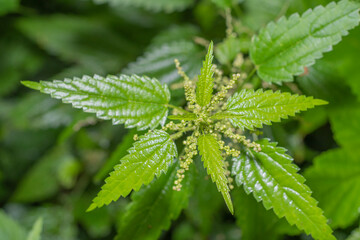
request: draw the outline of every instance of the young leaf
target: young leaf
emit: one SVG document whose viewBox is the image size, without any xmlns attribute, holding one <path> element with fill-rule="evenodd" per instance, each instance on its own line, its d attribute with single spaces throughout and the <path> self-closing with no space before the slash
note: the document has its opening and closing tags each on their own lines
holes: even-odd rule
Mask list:
<svg viewBox="0 0 360 240">
<path fill-rule="evenodd" d="M 260 31 L 259 36 L 254 37 L 250 50 L 250 55 L 252 59 L 257 66 L 257 71 L 259 75 L 264 81 L 271 82 L 293 81 L 293 75 L 301 75 L 304 71 L 304 67 L 314 64 L 315 60 L 321 58 L 323 53 L 331 50 L 333 45 L 341 41 L 341 37 L 347 34 L 349 30 L 358 25 L 359 21 L 359 4 L 347 0 L 343 0 L 337 3 L 333 2 L 324 7 L 320 5 L 313 10 L 309 9 L 301 17 L 297 14 L 293 14 L 287 19 L 284 17 L 280 18 L 276 23 L 272 22 Z"/>
<path fill-rule="evenodd" d="M 166 85 L 161 85 L 156 79 L 152 79 L 145 76 L 141 77 L 134 75 L 131 76 L 121 75 L 119 77 L 110 75 L 105 78 L 95 75 L 94 77 L 84 76 L 82 78 L 66 79 L 63 81 L 42 81 L 39 83 L 26 81 L 22 83 L 26 86 L 40 91 L 49 94 L 54 98 L 62 99 L 63 103 L 70 103 L 76 108 L 81 108 L 86 112 L 96 113 L 97 117 L 104 119 L 112 119 L 113 124 L 125 123 L 126 128 L 131 128 L 136 127 L 140 130 L 157 127 L 159 124 L 163 125 L 166 119 L 168 110 L 167 105 L 170 99 L 170 94 Z"/>
<path fill-rule="evenodd" d="M 213 59 L 213 42 L 211 42 L 209 46 L 207 55 L 203 64 L 200 75 L 199 74 L 196 90 L 196 99 L 197 103 L 201 106 L 205 106 L 209 104 L 211 100 L 213 89 L 214 84 L 213 81 L 214 81 L 213 76 L 214 73 L 212 61 Z"/>
<path fill-rule="evenodd" d="M 139 141 L 134 143 L 134 146 L 129 150 L 129 154 L 121 159 L 121 163 L 115 166 L 114 170 L 105 181 L 106 182 L 88 210 L 90 211 L 96 208 L 117 200 L 121 196 L 125 197 L 133 190 L 138 191 L 143 184 L 147 185 L 152 181 L 155 174 L 158 178 L 162 172 L 166 172 L 168 167 L 172 162 L 174 157 L 177 157 L 177 150 L 175 144 L 167 133 L 161 130 L 155 130 L 142 136 L 141 136 Z"/>
<path fill-rule="evenodd" d="M 201 135 L 198 139 L 198 146 L 202 161 L 204 162 L 204 167 L 206 168 L 212 179 L 216 184 L 218 189 L 221 193 L 226 203 L 228 208 L 232 214 L 234 213 L 231 199 L 230 194 L 230 190 L 228 184 L 228 178 L 227 180 L 225 165 L 221 153 L 220 147 L 215 137 L 209 134 L 205 135 Z"/>
<path fill-rule="evenodd" d="M 116 239 L 131 239 L 135 240 L 158 239 L 162 230 L 166 230 L 170 227 L 171 221 L 176 219 L 179 215 L 182 209 L 186 207 L 191 193 L 191 176 L 186 176 L 182 184 L 183 185 L 181 191 L 175 191 L 172 189 L 175 179 L 176 181 L 177 165 L 179 164 L 175 164 L 170 167 L 166 175 L 162 175 L 158 180 L 154 181 L 146 187 L 142 189 L 138 192 L 134 192 L 131 197 L 132 201 L 127 207 L 125 214 L 122 216 Z"/>
<path fill-rule="evenodd" d="M 176 11 L 180 11 L 185 9 L 193 4 L 193 0 L 93 0 L 97 3 L 105 3 L 107 2 L 113 5 L 123 5 L 141 7 L 155 12 L 164 11 L 167 13 L 170 13 Z"/>
<path fill-rule="evenodd" d="M 262 88 L 255 92 L 252 90 L 244 89 L 240 92 L 236 93 L 227 100 L 227 111 L 213 115 L 213 119 L 221 119 L 228 118 L 233 125 L 242 129 L 246 128 L 252 130 L 256 127 L 261 128 L 263 124 L 271 125 L 271 122 L 279 122 L 283 118 L 288 118 L 288 116 L 293 116 L 300 111 L 304 111 L 317 105 L 322 105 L 327 103 L 325 101 L 317 99 L 313 99 L 313 97 L 306 97 L 302 95 L 292 95 L 286 92 L 282 94 L 280 91 L 274 92 L 270 90 L 263 92 Z"/>
<path fill-rule="evenodd" d="M 315 158 L 314 165 L 305 172 L 305 176 L 308 184 L 314 192 L 314 196 L 319 200 L 319 206 L 324 210 L 325 214 L 329 219 L 332 226 L 344 228 L 350 226 L 359 215 L 360 201 L 360 151 L 358 149 L 337 149 L 328 151 Z"/>
<path fill-rule="evenodd" d="M 262 201 L 265 208 L 268 209 L 272 208 L 278 217 L 285 217 L 291 225 L 295 224 L 299 229 L 304 230 L 307 234 L 311 234 L 314 239 L 325 240 L 335 239 L 332 235 L 332 230 L 327 224 L 327 219 L 324 217 L 321 209 L 317 207 L 317 201 L 311 197 L 311 191 L 304 183 L 305 179 L 296 172 L 300 169 L 294 164 L 292 164 L 292 158 L 286 154 L 284 148 L 276 147 L 276 143 L 270 143 L 267 139 L 263 139 L 258 142 L 261 147 L 261 151 L 257 152 L 251 149 L 246 150 L 240 157 L 233 159 L 233 164 L 232 173 L 235 177 L 235 181 L 239 186 L 243 184 L 246 193 L 250 194 L 252 192 L 257 201 Z"/>
</svg>

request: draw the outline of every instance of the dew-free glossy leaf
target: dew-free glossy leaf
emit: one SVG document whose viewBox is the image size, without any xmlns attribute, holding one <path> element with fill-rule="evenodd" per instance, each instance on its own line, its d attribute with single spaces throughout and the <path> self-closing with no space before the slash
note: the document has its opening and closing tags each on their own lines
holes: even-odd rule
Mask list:
<svg viewBox="0 0 360 240">
<path fill-rule="evenodd" d="M 243 185 L 244 189 L 248 194 L 253 193 L 253 195 L 258 202 L 262 201 L 263 204 L 266 209 L 273 209 L 278 217 L 285 217 L 291 225 L 295 224 L 300 230 L 304 230 L 307 234 L 311 234 L 314 239 L 325 240 L 336 240 L 332 235 L 332 230 L 327 224 L 327 219 L 324 217 L 321 209 L 317 207 L 317 201 L 311 197 L 311 190 L 304 184 L 305 180 L 302 176 L 297 173 L 299 169 L 296 165 L 292 163 L 293 159 L 289 155 L 285 154 L 285 148 L 276 147 L 276 143 L 270 143 L 267 139 L 263 139 L 257 142 L 261 145 L 261 152 L 257 152 L 251 149 L 244 150 L 239 158 L 233 158 L 233 164 L 232 173 L 235 177 L 236 184 Z"/>
<path fill-rule="evenodd" d="M 134 192 L 131 197 L 132 201 L 127 207 L 124 215 L 122 216 L 116 239 L 119 240 L 125 239 L 142 240 L 158 239 L 163 229 L 166 230 L 170 227 L 171 221 L 175 220 L 179 215 L 182 209 L 186 207 L 191 193 L 191 174 L 187 173 L 182 185 L 181 191 L 174 191 L 173 188 L 176 177 L 178 163 L 174 165 L 170 167 L 166 175 L 163 175 L 158 179 L 142 189 L 138 192 Z"/>
<path fill-rule="evenodd" d="M 347 35 L 349 30 L 358 25 L 359 21 L 359 4 L 347 0 L 343 0 L 337 3 L 333 2 L 324 7 L 322 6 L 307 10 L 301 17 L 299 14 L 293 14 L 288 18 L 282 17 L 276 23 L 272 22 L 260 31 L 259 35 L 254 38 L 250 50 L 250 55 L 252 59 L 257 66 L 257 73 L 264 81 L 279 83 L 283 81 L 293 81 L 293 75 L 301 75 L 304 71 L 304 67 L 314 64 L 315 60 L 321 58 L 323 53 L 331 50 L 333 45 L 341 41 L 342 36 Z"/>
<path fill-rule="evenodd" d="M 206 56 L 205 61 L 203 61 L 203 66 L 201 69 L 196 88 L 196 102 L 202 107 L 207 105 L 210 103 L 212 95 L 214 83 L 214 79 L 213 77 L 214 71 L 212 62 L 214 57 L 213 54 L 213 42 L 211 42 L 208 48 L 208 52 Z"/>
<path fill-rule="evenodd" d="M 177 150 L 175 144 L 167 133 L 161 130 L 155 130 L 140 137 L 140 140 L 134 143 L 133 147 L 129 150 L 129 154 L 124 157 L 120 160 L 121 163 L 115 166 L 114 170 L 106 180 L 101 190 L 96 198 L 95 197 L 92 204 L 89 208 L 89 211 L 97 207 L 110 204 L 112 201 L 116 201 L 121 196 L 125 197 L 133 190 L 138 191 L 143 184 L 146 185 L 150 183 L 156 175 L 158 178 L 162 172 L 166 172 L 169 165 L 173 162 L 173 158 L 177 156 Z"/>
<path fill-rule="evenodd" d="M 52 82 L 49 81 L 33 82 L 26 81 L 22 83 L 29 87 L 51 95 L 54 98 L 61 99 L 65 103 L 70 103 L 76 108 L 81 108 L 86 112 L 96 113 L 97 117 L 103 119 L 112 119 L 113 124 L 117 124 L 124 123 L 127 128 L 131 128 L 136 127 L 140 130 L 157 127 L 159 124 L 163 125 L 166 119 L 168 110 L 167 105 L 170 99 L 170 94 L 166 85 L 162 85 L 155 79 L 144 76 L 140 77 L 136 75 L 128 76 L 126 75 L 101 77 L 97 75 L 93 77 L 85 76 L 81 78 L 67 79 L 63 81 L 56 80 Z"/>
<path fill-rule="evenodd" d="M 120 5 L 133 6 L 145 8 L 145 9 L 157 12 L 159 11 L 163 11 L 169 13 L 176 11 L 180 11 L 185 9 L 193 4 L 193 0 L 94 0 L 94 2 L 99 3 L 109 3 L 113 5 Z"/>
<path fill-rule="evenodd" d="M 216 139 L 213 135 L 208 134 L 206 135 L 201 135 L 198 139 L 198 145 L 199 151 L 201 155 L 201 158 L 208 173 L 211 177 L 212 181 L 216 183 L 218 190 L 221 192 L 229 210 L 233 215 L 233 207 L 230 195 L 230 190 L 228 184 L 228 180 L 226 174 L 225 164 L 223 159 L 221 153 L 220 147 Z"/>
<path fill-rule="evenodd" d="M 252 130 L 255 128 L 261 128 L 263 124 L 271 125 L 271 122 L 279 122 L 283 119 L 289 116 L 293 116 L 300 111 L 304 111 L 317 105 L 327 104 L 326 102 L 318 99 L 313 99 L 313 97 L 306 97 L 302 95 L 292 95 L 288 92 L 282 93 L 280 91 L 274 92 L 270 90 L 264 92 L 262 89 L 256 91 L 252 90 L 244 89 L 230 97 L 227 102 L 227 110 L 213 116 L 214 119 L 229 119 L 233 125 L 242 129 L 246 128 Z"/>
<path fill-rule="evenodd" d="M 324 211 L 325 215 L 329 218 L 331 226 L 345 228 L 351 225 L 359 216 L 360 202 L 360 152 L 358 148 L 354 149 L 342 149 L 329 150 L 315 158 L 313 166 L 307 169 L 305 175 L 308 184 L 314 192 L 314 197 L 319 200 L 319 205 Z"/>
</svg>

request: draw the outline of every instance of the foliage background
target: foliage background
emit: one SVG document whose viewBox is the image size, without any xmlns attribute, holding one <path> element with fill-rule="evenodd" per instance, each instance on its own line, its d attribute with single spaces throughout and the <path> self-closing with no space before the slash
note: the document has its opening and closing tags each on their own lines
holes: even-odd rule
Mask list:
<svg viewBox="0 0 360 240">
<path fill-rule="evenodd" d="M 121 199 L 115 203 L 89 213 L 84 212 L 100 188 L 104 178 L 131 145 L 134 131 L 125 129 L 121 126 L 112 126 L 110 121 L 100 121 L 91 116 L 39 93 L 28 90 L 20 84 L 21 80 L 49 80 L 77 76 L 99 74 L 137 73 L 156 77 L 163 83 L 176 83 L 179 79 L 172 61 L 178 57 L 188 75 L 193 76 L 197 74 L 206 51 L 205 44 L 210 39 L 220 44 L 226 36 L 226 7 L 230 6 L 234 23 L 234 29 L 241 37 L 238 43 L 228 42 L 218 45 L 214 56 L 228 74 L 238 51 L 247 54 L 250 36 L 269 21 L 322 4 L 331 2 L 326 0 L 197 0 L 162 1 L 88 0 L 75 1 L 65 0 L 0 0 L 0 208 L 0 239 L 22 239 L 38 219 L 43 219 L 42 239 L 112 239 L 121 224 L 120 220 L 130 199 Z M 301 93 L 329 101 L 329 106 L 317 108 L 281 123 L 263 129 L 264 135 L 278 142 L 280 146 L 287 148 L 308 179 L 307 183 L 313 190 L 332 226 L 338 239 L 345 239 L 359 226 L 360 192 L 360 136 L 360 72 L 358 60 L 360 51 L 360 29 L 356 28 L 346 37 L 302 76 L 296 78 L 295 83 L 284 84 L 279 88 L 283 91 Z M 188 207 L 172 225 L 169 231 L 163 233 L 161 239 L 242 239 L 284 239 L 308 239 L 279 219 L 241 192 L 233 192 L 234 203 L 244 207 L 237 215 L 237 220 L 227 212 L 220 195 L 211 181 L 204 181 L 205 172 L 200 172 L 197 186 Z M 182 90 L 172 88 L 173 101 L 179 104 L 184 103 Z M 255 78 L 251 84 L 255 87 L 272 87 Z"/>
</svg>

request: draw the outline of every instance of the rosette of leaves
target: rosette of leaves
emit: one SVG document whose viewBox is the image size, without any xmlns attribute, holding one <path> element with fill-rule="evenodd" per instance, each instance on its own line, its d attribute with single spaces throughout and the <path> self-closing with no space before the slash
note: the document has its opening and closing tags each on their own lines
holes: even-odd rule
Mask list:
<svg viewBox="0 0 360 240">
<path fill-rule="evenodd" d="M 250 76 L 236 73 L 229 77 L 224 77 L 213 64 L 213 43 L 211 42 L 199 76 L 191 80 L 181 68 L 179 61 L 175 60 L 176 67 L 180 76 L 184 79 L 185 98 L 188 104 L 183 108 L 169 104 L 171 97 L 167 85 L 160 83 L 157 79 L 144 76 L 126 75 L 101 77 L 96 75 L 59 81 L 23 82 L 24 85 L 52 96 L 103 119 L 112 120 L 113 124 L 125 124 L 125 127 L 149 131 L 140 137 L 134 136 L 135 142 L 111 173 L 102 188 L 89 207 L 88 211 L 107 205 L 121 197 L 126 197 L 133 191 L 132 202 L 127 208 L 119 229 L 119 236 L 131 236 L 135 239 L 156 239 L 171 223 L 186 206 L 192 190 L 192 164 L 195 155 L 199 154 L 208 174 L 223 197 L 230 212 L 235 213 L 230 193 L 233 188 L 243 186 L 246 193 L 251 195 L 267 209 L 271 209 L 280 218 L 284 217 L 288 222 L 316 239 L 335 239 L 323 213 L 312 196 L 310 188 L 304 184 L 305 179 L 298 173 L 299 169 L 284 149 L 267 139 L 253 140 L 246 137 L 248 131 L 277 122 L 326 102 L 322 100 L 286 92 L 258 89 L 242 89 L 243 84 Z M 251 43 L 250 56 L 260 78 L 266 81 L 273 82 L 289 81 L 318 58 L 359 22 L 358 4 L 345 0 L 307 11 L 301 16 L 296 14 L 267 25 Z M 182 142 L 184 147 L 178 151 L 176 141 Z M 173 115 L 167 116 L 170 108 Z M 233 89 L 240 89 L 234 93 Z"/>
</svg>

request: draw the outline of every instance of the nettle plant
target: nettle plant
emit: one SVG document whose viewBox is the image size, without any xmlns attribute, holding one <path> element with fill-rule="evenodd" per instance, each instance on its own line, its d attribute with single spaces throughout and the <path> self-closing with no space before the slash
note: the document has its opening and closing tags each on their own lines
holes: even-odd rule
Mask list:
<svg viewBox="0 0 360 240">
<path fill-rule="evenodd" d="M 285 217 L 288 222 L 316 239 L 335 239 L 322 211 L 317 205 L 317 201 L 311 197 L 311 190 L 304 184 L 305 180 L 298 172 L 299 168 L 293 162 L 292 157 L 286 154 L 286 149 L 279 147 L 268 139 L 259 137 L 256 128 L 262 128 L 263 124 L 269 125 L 326 102 L 322 100 L 286 92 L 258 89 L 244 89 L 245 83 L 256 74 L 265 82 L 281 84 L 293 80 L 293 76 L 302 74 L 305 67 L 312 65 L 325 52 L 331 50 L 332 46 L 340 41 L 342 36 L 359 23 L 359 4 L 344 0 L 337 3 L 331 3 L 325 7 L 319 6 L 302 14 L 293 14 L 289 18 L 283 17 L 261 29 L 258 35 L 253 37 L 248 58 L 253 62 L 252 71 L 231 73 L 228 77 L 213 63 L 213 43 L 211 42 L 199 76 L 193 79 L 189 78 L 182 68 L 179 61 L 175 59 L 175 66 L 182 78 L 187 104 L 184 108 L 170 104 L 170 92 L 168 86 L 160 83 L 157 79 L 145 76 L 127 75 L 101 77 L 97 75 L 60 81 L 22 82 L 26 86 L 48 94 L 87 112 L 95 113 L 99 119 L 111 119 L 114 124 L 125 124 L 125 128 L 135 128 L 149 131 L 141 136 L 133 136 L 136 141 L 111 174 L 87 211 L 107 205 L 138 190 L 144 185 L 150 185 L 143 191 L 135 192 L 132 197 L 133 202 L 124 218 L 131 223 L 125 226 L 134 226 L 146 218 L 153 226 L 138 233 L 148 237 L 158 237 L 162 230 L 169 228 L 171 220 L 175 219 L 186 205 L 192 190 L 193 179 L 196 172 L 192 171 L 195 156 L 199 155 L 208 173 L 222 195 L 229 210 L 233 214 L 234 210 L 230 194 L 232 189 L 242 186 L 247 194 L 251 194 L 267 209 L 272 209 L 279 218 Z M 147 212 L 147 208 L 153 209 L 155 205 L 163 209 L 163 215 Z M 234 33 L 230 33 L 227 39 L 234 39 Z M 121 237 L 127 236 L 124 228 Z M 172 115 L 167 116 L 170 107 Z M 151 194 L 153 190 L 157 195 Z"/>
</svg>

